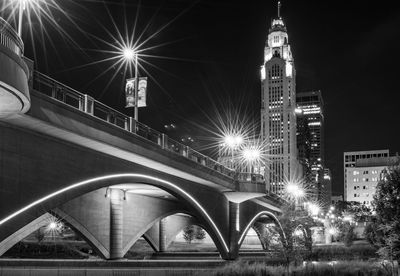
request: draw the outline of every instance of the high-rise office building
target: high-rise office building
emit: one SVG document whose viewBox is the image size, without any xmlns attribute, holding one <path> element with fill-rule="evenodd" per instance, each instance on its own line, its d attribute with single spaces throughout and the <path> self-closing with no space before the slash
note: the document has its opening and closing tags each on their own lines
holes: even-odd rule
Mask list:
<svg viewBox="0 0 400 276">
<path fill-rule="evenodd" d="M 315 200 L 324 201 L 329 205 L 331 199 L 325 198 L 321 198 L 329 194 L 328 188 L 324 183 L 324 126 L 323 101 L 321 91 L 309 91 L 296 94 L 296 101 L 297 109 L 299 110 L 298 121 L 303 120 L 303 123 L 307 124 L 309 140 L 309 167 L 305 172 L 308 182 L 309 193 Z M 302 131 L 304 131 L 305 127 L 300 128 L 300 124 L 298 127 L 298 137 L 305 135 Z"/>
<path fill-rule="evenodd" d="M 348 189 L 348 176 L 347 178 L 348 172 L 347 174 L 348 169 L 356 166 L 356 162 L 361 159 L 367 159 L 383 157 L 389 157 L 389 150 L 374 150 L 370 151 L 362 151 L 348 152 L 344 152 L 343 160 L 344 166 L 344 200 L 347 201 L 349 200 Z"/>
<path fill-rule="evenodd" d="M 269 190 L 279 195 L 283 194 L 284 185 L 286 181 L 294 178 L 298 167 L 296 140 L 296 117 L 295 113 L 296 101 L 296 89 L 294 61 L 289 44 L 287 30 L 279 10 L 280 3 L 278 3 L 278 17 L 272 20 L 264 52 L 264 63 L 261 68 L 261 138 L 265 141 L 268 146 L 268 152 L 270 160 L 267 165 L 265 177 Z"/>
</svg>

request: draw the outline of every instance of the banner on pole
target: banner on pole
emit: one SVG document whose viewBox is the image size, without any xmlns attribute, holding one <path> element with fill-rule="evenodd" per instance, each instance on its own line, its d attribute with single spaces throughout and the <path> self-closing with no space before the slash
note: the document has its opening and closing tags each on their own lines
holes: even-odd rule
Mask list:
<svg viewBox="0 0 400 276">
<path fill-rule="evenodd" d="M 138 107 L 146 107 L 147 85 L 147 77 L 140 77 L 138 83 L 138 98 L 136 102 L 135 95 L 135 78 L 127 79 L 125 90 L 126 100 L 126 108 L 133 107 L 137 106 Z"/>
<path fill-rule="evenodd" d="M 126 108 L 133 107 L 135 107 L 135 79 L 133 78 L 129 79 L 127 79 L 125 90 L 126 102 Z"/>
<path fill-rule="evenodd" d="M 141 77 L 139 78 L 138 89 L 138 107 L 146 107 L 147 86 L 147 77 Z"/>
</svg>

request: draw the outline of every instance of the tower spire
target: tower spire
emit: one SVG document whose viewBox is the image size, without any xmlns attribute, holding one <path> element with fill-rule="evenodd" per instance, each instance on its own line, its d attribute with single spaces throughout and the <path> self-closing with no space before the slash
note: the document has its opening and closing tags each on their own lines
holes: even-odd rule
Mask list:
<svg viewBox="0 0 400 276">
<path fill-rule="evenodd" d="M 281 3 L 282 2 L 278 1 L 278 19 L 282 18 L 281 17 L 280 14 Z"/>
</svg>

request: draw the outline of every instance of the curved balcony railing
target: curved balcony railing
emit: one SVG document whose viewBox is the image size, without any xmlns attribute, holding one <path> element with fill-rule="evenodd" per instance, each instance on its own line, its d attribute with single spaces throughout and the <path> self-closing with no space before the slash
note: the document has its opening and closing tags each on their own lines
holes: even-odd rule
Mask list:
<svg viewBox="0 0 400 276">
<path fill-rule="evenodd" d="M 4 19 L 0 17 L 0 44 L 9 49 L 13 52 L 19 56 L 23 55 L 24 48 L 22 40 L 11 26 L 11 25 L 7 23 Z"/>
<path fill-rule="evenodd" d="M 227 167 L 205 155 L 193 149 L 170 138 L 166 135 L 153 129 L 148 126 L 136 121 L 132 118 L 100 102 L 85 94 L 83 94 L 45 75 L 35 71 L 33 77 L 33 85 L 34 89 L 81 111 L 103 120 L 133 134 L 141 137 L 159 146 L 164 150 L 183 156 L 196 163 L 216 171 L 233 179 L 235 175 L 235 171 Z"/>
</svg>

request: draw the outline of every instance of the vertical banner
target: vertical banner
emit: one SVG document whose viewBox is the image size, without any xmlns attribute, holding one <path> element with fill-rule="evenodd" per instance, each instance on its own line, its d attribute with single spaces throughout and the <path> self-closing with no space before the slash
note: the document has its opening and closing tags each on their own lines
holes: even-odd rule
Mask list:
<svg viewBox="0 0 400 276">
<path fill-rule="evenodd" d="M 125 88 L 126 104 L 126 108 L 132 107 L 136 107 L 135 90 L 135 80 L 136 79 L 132 78 L 131 79 L 127 79 L 126 87 Z M 138 95 L 137 106 L 139 107 L 146 107 L 147 87 L 147 77 L 140 77 L 138 83 Z"/>
<path fill-rule="evenodd" d="M 126 108 L 133 107 L 137 106 L 135 104 L 135 79 L 133 78 L 129 79 L 127 79 L 126 87 L 125 88 L 126 104 Z"/>
<path fill-rule="evenodd" d="M 138 107 L 146 107 L 147 86 L 147 77 L 141 77 L 139 78 L 138 89 Z"/>
</svg>

